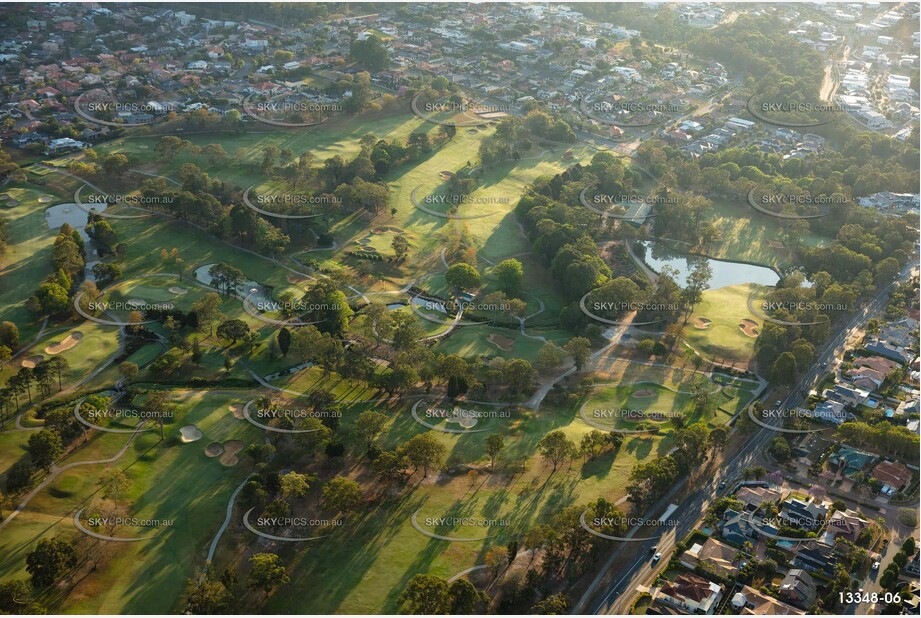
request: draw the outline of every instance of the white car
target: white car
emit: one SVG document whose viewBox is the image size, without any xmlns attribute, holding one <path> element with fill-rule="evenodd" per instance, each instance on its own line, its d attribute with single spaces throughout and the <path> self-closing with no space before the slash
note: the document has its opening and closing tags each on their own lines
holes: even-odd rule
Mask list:
<svg viewBox="0 0 921 618">
<path fill-rule="evenodd" d="M 652 561 L 653 565 L 654 564 L 658 562 L 661 558 L 661 554 L 662 553 L 658 552 L 653 556 Z"/>
<path fill-rule="evenodd" d="M 881 565 L 880 561 L 875 561 L 872 565 L 871 569 L 875 571 L 879 569 Z"/>
</svg>

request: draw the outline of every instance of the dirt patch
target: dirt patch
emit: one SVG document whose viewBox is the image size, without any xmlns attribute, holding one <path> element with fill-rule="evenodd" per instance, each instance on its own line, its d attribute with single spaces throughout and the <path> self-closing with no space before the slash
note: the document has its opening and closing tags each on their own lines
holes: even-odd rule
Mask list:
<svg viewBox="0 0 921 618">
<path fill-rule="evenodd" d="M 44 360 L 44 356 L 40 355 L 33 355 L 21 361 L 21 366 L 27 368 L 34 369 L 36 365 Z"/>
<path fill-rule="evenodd" d="M 290 283 L 297 284 L 307 281 L 309 280 L 305 277 L 292 274 L 287 274 L 287 281 Z"/>
<path fill-rule="evenodd" d="M 173 294 L 180 295 L 187 294 L 188 290 L 184 288 L 176 286 L 168 287 L 168 291 Z"/>
<path fill-rule="evenodd" d="M 512 351 L 514 342 L 514 340 L 501 334 L 493 333 L 486 338 L 489 342 L 501 350 L 507 352 Z"/>
<path fill-rule="evenodd" d="M 475 128 L 471 128 L 467 130 L 468 133 L 473 134 L 480 132 L 478 131 L 480 130 Z"/>
<path fill-rule="evenodd" d="M 72 348 L 79 344 L 83 337 L 82 333 L 78 331 L 72 331 L 65 339 L 58 343 L 52 344 L 45 348 L 45 353 L 51 355 L 56 355 Z"/>
<path fill-rule="evenodd" d="M 202 432 L 194 425 L 188 425 L 180 428 L 180 433 L 181 435 L 180 440 L 184 443 L 190 443 L 201 439 L 203 436 Z"/>
<path fill-rule="evenodd" d="M 244 419 L 243 408 L 244 410 L 244 404 L 231 404 L 229 407 L 233 415 L 237 419 Z"/>
<path fill-rule="evenodd" d="M 769 244 L 769 247 L 776 250 L 777 249 L 783 249 L 784 247 L 783 243 L 779 241 L 773 240 L 775 241 L 769 241 L 768 246 Z"/>
<path fill-rule="evenodd" d="M 740 329 L 746 336 L 751 337 L 757 337 L 760 331 L 758 323 L 752 320 L 748 319 L 742 319 L 738 325 Z"/>
<path fill-rule="evenodd" d="M 453 172 L 447 171 L 440 171 L 438 174 L 439 177 L 444 180 L 448 180 L 452 179 L 455 175 Z"/>
<path fill-rule="evenodd" d="M 230 467 L 236 465 L 239 460 L 236 454 L 244 448 L 244 442 L 237 440 L 229 440 L 223 443 L 223 447 L 224 451 L 219 460 L 222 465 Z"/>
<path fill-rule="evenodd" d="M 213 442 L 208 444 L 204 451 L 206 456 L 210 458 L 218 457 L 224 453 L 224 448 L 219 442 Z"/>
<path fill-rule="evenodd" d="M 656 392 L 646 389 L 641 389 L 631 393 L 631 397 L 636 398 L 652 398 L 656 396 Z"/>
</svg>

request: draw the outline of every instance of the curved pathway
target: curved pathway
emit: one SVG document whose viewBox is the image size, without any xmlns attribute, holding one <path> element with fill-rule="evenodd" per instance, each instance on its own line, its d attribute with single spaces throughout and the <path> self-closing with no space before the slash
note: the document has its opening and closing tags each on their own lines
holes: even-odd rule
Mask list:
<svg viewBox="0 0 921 618">
<path fill-rule="evenodd" d="M 219 542 L 223 534 L 229 525 L 232 518 L 234 503 L 242 489 L 254 474 L 250 474 L 239 484 L 232 494 L 227 504 L 225 518 L 215 536 L 210 544 L 206 560 L 209 565 L 212 561 Z"/>
<path fill-rule="evenodd" d="M 53 465 L 50 472 L 41 483 L 34 488 L 25 496 L 17 507 L 7 515 L 7 516 L 0 524 L 0 530 L 5 526 L 24 510 L 26 506 L 36 494 L 47 486 L 61 473 L 79 466 L 104 464 L 113 462 L 119 459 L 127 450 L 131 443 L 138 434 L 141 427 L 144 423 L 143 422 L 138 424 L 136 429 L 123 446 L 115 455 L 110 458 L 75 462 L 63 466 Z"/>
</svg>

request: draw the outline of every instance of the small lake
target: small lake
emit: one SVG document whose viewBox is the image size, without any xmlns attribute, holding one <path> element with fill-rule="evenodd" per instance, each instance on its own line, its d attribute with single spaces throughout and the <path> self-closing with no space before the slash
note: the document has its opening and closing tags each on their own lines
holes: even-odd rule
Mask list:
<svg viewBox="0 0 921 618">
<path fill-rule="evenodd" d="M 708 289 L 716 289 L 728 286 L 753 283 L 769 286 L 775 286 L 780 280 L 779 275 L 773 270 L 767 267 L 715 259 L 706 257 L 689 255 L 677 252 L 660 243 L 642 240 L 639 244 L 645 248 L 644 262 L 654 271 L 659 272 L 666 266 L 678 270 L 678 285 L 685 285 L 687 276 L 699 261 L 705 261 L 709 263 L 712 273 Z"/>
<path fill-rule="evenodd" d="M 85 231 L 85 227 L 88 223 L 89 213 L 80 208 L 76 203 L 65 203 L 50 207 L 45 210 L 45 215 L 46 223 L 50 229 L 56 230 L 66 223 L 69 224 L 78 231 L 83 238 L 85 242 L 89 242 L 89 238 Z M 107 205 L 103 203 L 93 204 L 92 210 L 99 212 L 105 211 Z"/>
<path fill-rule="evenodd" d="M 270 292 L 264 287 L 253 281 L 246 280 L 236 286 L 235 291 L 240 298 L 245 298 L 252 293 L 250 300 L 254 305 L 265 307 L 271 307 L 275 310 L 278 310 L 279 306 L 272 298 Z M 206 264 L 196 269 L 193 274 L 195 279 L 207 285 L 211 286 L 212 278 L 207 271 L 216 264 Z"/>
</svg>

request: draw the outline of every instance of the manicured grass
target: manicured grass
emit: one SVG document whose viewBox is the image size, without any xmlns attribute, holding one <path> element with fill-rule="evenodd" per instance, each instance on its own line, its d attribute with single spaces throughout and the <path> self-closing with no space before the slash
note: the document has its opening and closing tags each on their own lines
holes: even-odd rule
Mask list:
<svg viewBox="0 0 921 618">
<path fill-rule="evenodd" d="M 11 321 L 19 327 L 21 343 L 29 342 L 37 333 L 42 320 L 37 319 L 26 309 L 26 302 L 44 278 L 53 273 L 50 257 L 51 245 L 58 230 L 51 230 L 46 223 L 44 212 L 49 206 L 71 200 L 50 186 L 42 187 L 27 183 L 12 183 L 0 188 L 0 193 L 6 193 L 20 204 L 10 207 L 7 202 L 0 202 L 0 216 L 6 221 L 9 238 L 7 250 L 0 258 L 0 321 Z M 51 202 L 43 203 L 38 201 L 42 195 L 54 196 Z"/>
<path fill-rule="evenodd" d="M 131 516 L 174 521 L 172 526 L 159 528 L 156 538 L 135 543 L 107 544 L 96 570 L 77 583 L 68 598 L 69 610 L 79 613 L 173 613 L 181 610 L 181 596 L 186 579 L 204 564 L 203 552 L 220 525 L 230 493 L 249 471 L 249 462 L 244 455 L 236 467 L 225 467 L 216 459 L 206 457 L 203 451 L 208 442 L 238 439 L 248 443 L 258 439 L 259 431 L 244 421 L 233 418 L 228 406 L 239 399 L 234 394 L 177 392 L 182 413 L 167 428 L 167 441 L 160 442 L 158 432 L 150 432 L 137 439 L 116 465 L 125 469 L 133 484 L 123 499 Z M 70 514 L 76 508 L 101 504 L 98 496 L 90 497 L 96 490 L 95 482 L 105 466 L 96 465 L 76 468 L 62 475 L 36 497 L 25 512 L 9 525 L 0 536 L 0 545 L 3 549 L 0 565 L 9 576 L 23 569 L 25 555 L 39 538 L 57 535 L 81 538 L 73 529 Z M 97 434 L 88 445 L 67 460 L 77 461 L 110 455 L 123 444 L 127 437 Z M 179 427 L 193 422 L 205 435 L 200 441 L 182 445 L 176 439 Z M 127 529 L 122 535 L 129 536 L 131 531 Z M 96 443 L 109 445 L 100 449 Z"/>
<path fill-rule="evenodd" d="M 781 220 L 756 212 L 746 203 L 736 203 L 716 198 L 713 202 L 713 221 L 720 233 L 720 241 L 707 248 L 704 253 L 712 257 L 736 261 L 749 262 L 769 266 L 786 266 L 791 264 L 791 256 L 789 251 L 783 244 L 783 229 Z M 830 240 L 810 233 L 804 240 L 808 245 L 821 246 Z"/>
<path fill-rule="evenodd" d="M 482 474 L 472 487 L 464 472 L 433 475 L 403 499 L 377 502 L 349 517 L 341 531 L 308 547 L 283 548 L 293 582 L 272 596 L 267 609 L 272 612 L 351 613 L 396 612 L 398 595 L 414 575 L 421 572 L 449 577 L 468 567 L 484 563 L 485 552 L 494 545 L 505 545 L 513 534 L 518 536 L 536 523 L 545 522 L 568 505 L 586 503 L 602 495 L 612 501 L 623 494 L 630 471 L 639 458 L 665 454 L 671 445 L 663 437 L 629 437 L 616 455 L 607 453 L 583 465 L 579 460 L 570 468 L 567 463 L 551 476 L 551 467 L 538 458 L 531 459 L 524 474 L 510 476 Z M 508 458 L 533 457 L 537 441 L 551 429 L 561 429 L 575 441 L 592 428 L 578 419 L 574 410 L 546 405 L 538 412 L 508 418 L 509 427 L 500 429 L 506 438 Z M 448 449 L 448 469 L 453 462 L 484 461 L 483 442 L 490 432 L 453 436 L 432 432 Z M 391 412 L 394 423 L 379 443 L 388 448 L 423 429 L 400 408 Z M 424 519 L 456 515 L 506 521 L 507 525 L 488 528 L 477 526 L 438 527 L 426 524 Z M 426 530 L 461 538 L 474 538 L 492 534 L 487 540 L 460 543 L 430 539 L 413 528 L 409 518 L 419 509 L 418 523 Z M 312 581 L 314 593 L 309 601 L 290 593 L 302 588 Z"/>
<path fill-rule="evenodd" d="M 522 336 L 518 330 L 481 325 L 461 327 L 436 345 L 435 350 L 445 354 L 455 354 L 467 359 L 483 356 L 491 358 L 500 357 L 508 359 L 523 358 L 534 362 L 540 349 L 545 343 L 541 341 Z M 571 336 L 568 332 L 560 330 L 531 329 L 526 327 L 526 332 L 533 336 L 544 336 L 548 341 L 552 341 L 562 346 Z M 491 335 L 505 345 L 507 339 L 511 340 L 510 349 L 503 349 L 488 339 Z"/>
<path fill-rule="evenodd" d="M 759 330 L 763 321 L 750 313 L 747 304 L 748 297 L 755 291 L 764 287 L 753 284 L 730 286 L 704 292 L 702 302 L 696 306 L 688 324 L 684 328 L 683 335 L 689 345 L 709 359 L 746 364 L 753 352 L 755 337 L 749 337 L 738 327 L 741 319 L 749 319 L 758 323 Z M 702 329 L 694 327 L 696 318 L 705 318 L 712 321 L 708 328 Z"/>
</svg>

